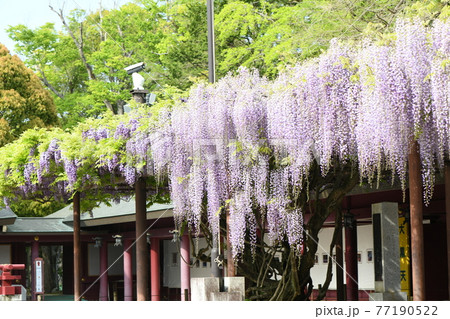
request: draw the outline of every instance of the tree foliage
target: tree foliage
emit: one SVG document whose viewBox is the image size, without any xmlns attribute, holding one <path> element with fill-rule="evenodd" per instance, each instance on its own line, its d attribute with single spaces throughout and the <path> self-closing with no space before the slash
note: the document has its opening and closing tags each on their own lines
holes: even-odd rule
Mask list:
<svg viewBox="0 0 450 319">
<path fill-rule="evenodd" d="M 10 36 L 19 43 L 17 48 L 19 53 L 26 57 L 26 63 L 32 67 L 39 75 L 44 83 L 55 95 L 58 111 L 66 128 L 75 125 L 78 121 L 91 117 L 98 117 L 107 109 L 116 114 L 121 114 L 126 101 L 131 98 L 129 91 L 131 87 L 131 78 L 123 68 L 142 59 L 153 71 L 156 64 L 154 62 L 157 41 L 160 35 L 157 29 L 158 19 L 158 12 L 150 12 L 143 7 L 132 4 L 126 4 L 119 10 L 101 10 L 89 14 L 82 10 L 74 10 L 67 17 L 61 9 L 51 8 L 61 20 L 64 26 L 64 32 L 56 32 L 53 24 L 47 24 L 34 30 L 22 25 L 9 28 Z"/>
<path fill-rule="evenodd" d="M 131 79 L 122 68 L 128 65 L 143 61 L 148 65 L 143 73 L 146 79 L 146 88 L 157 93 L 159 98 L 173 97 L 170 92 L 187 89 L 193 84 L 207 78 L 207 47 L 206 2 L 202 0 L 181 0 L 167 1 L 141 0 L 115 9 L 107 10 L 100 8 L 94 12 L 77 10 L 67 13 L 57 8 L 50 9 L 64 24 L 63 30 L 57 31 L 51 22 L 33 30 L 21 24 L 9 28 L 10 37 L 17 42 L 17 51 L 25 57 L 25 63 L 34 70 L 44 84 L 54 95 L 58 113 L 65 127 L 71 127 L 88 117 L 97 117 L 107 109 L 117 114 L 122 113 L 124 104 L 130 99 Z M 349 39 L 358 39 L 363 32 L 380 35 L 392 30 L 395 18 L 404 15 L 419 15 L 430 23 L 439 16 L 448 15 L 448 1 L 438 0 L 416 1 L 408 0 L 358 1 L 336 0 L 306 1 L 285 1 L 281 0 L 247 1 L 224 0 L 215 2 L 215 22 L 217 69 L 218 79 L 224 76 L 230 71 L 235 71 L 241 66 L 258 69 L 260 74 L 273 78 L 285 67 L 315 56 L 326 50 L 332 38 Z"/>
<path fill-rule="evenodd" d="M 367 1 L 326 0 L 282 1 L 239 1 L 228 1 L 218 13 L 216 19 L 216 28 L 218 44 L 218 67 L 221 77 L 231 70 L 235 70 L 242 66 L 258 69 L 261 74 L 273 77 L 288 65 L 292 65 L 302 60 L 316 56 L 328 48 L 331 39 L 336 38 L 343 40 L 359 40 L 364 33 L 368 33 L 372 36 L 379 36 L 393 31 L 395 19 L 406 15 L 411 16 L 420 14 L 422 18 L 430 23 L 440 15 L 444 16 L 448 14 L 448 1 L 431 0 L 425 1 L 399 0 Z"/>
<path fill-rule="evenodd" d="M 109 114 L 100 119 L 90 119 L 71 130 L 53 129 L 35 129 L 26 131 L 16 140 L 0 148 L 0 168 L 5 174 L 0 177 L 0 193 L 8 206 L 19 208 L 30 200 L 36 202 L 34 205 L 44 204 L 50 208 L 57 206 L 54 202 L 67 203 L 76 191 L 82 192 L 82 209 L 85 211 L 97 206 L 100 202 L 109 203 L 131 196 L 134 191 L 133 185 L 138 177 L 147 178 L 149 203 L 156 201 L 162 202 L 167 201 L 167 189 L 164 185 L 165 179 L 157 180 L 152 173 L 152 167 L 146 167 L 149 161 L 150 128 L 155 126 L 146 107 L 121 116 Z M 35 214 L 41 215 L 49 212 L 41 207 L 41 211 L 29 207 L 25 215 Z"/>
<path fill-rule="evenodd" d="M 24 65 L 17 56 L 12 56 L 4 46 L 0 43 L 0 146 L 3 145 L 20 136 L 21 133 L 30 128 L 39 127 L 49 127 L 58 125 L 58 121 L 54 104 L 51 95 L 44 88 L 34 73 Z"/>
</svg>

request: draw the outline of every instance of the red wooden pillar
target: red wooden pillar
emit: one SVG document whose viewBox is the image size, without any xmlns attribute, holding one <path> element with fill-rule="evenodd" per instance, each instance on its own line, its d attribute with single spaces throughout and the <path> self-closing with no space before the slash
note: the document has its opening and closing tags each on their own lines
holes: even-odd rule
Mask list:
<svg viewBox="0 0 450 319">
<path fill-rule="evenodd" d="M 107 241 L 103 240 L 102 239 L 102 244 L 100 248 L 100 287 L 99 300 L 102 301 L 108 301 L 108 275 L 107 271 L 108 267 L 108 246 Z"/>
<path fill-rule="evenodd" d="M 152 237 L 151 240 L 150 258 L 151 266 L 150 265 L 151 271 L 151 301 L 160 301 L 160 239 L 158 238 Z"/>
<path fill-rule="evenodd" d="M 77 191 L 73 196 L 73 238 L 74 270 L 74 300 L 79 301 L 81 297 L 81 250 L 80 227 L 80 196 Z"/>
<path fill-rule="evenodd" d="M 190 300 L 190 244 L 188 235 L 183 235 L 181 238 L 180 249 L 181 257 L 180 255 L 181 262 L 180 260 L 181 282 L 181 300 L 186 301 Z"/>
<path fill-rule="evenodd" d="M 35 301 L 36 301 L 35 286 L 35 279 L 36 281 L 35 272 L 35 266 L 34 262 L 36 258 L 39 258 L 39 238 L 40 237 L 36 236 L 33 241 L 31 245 L 31 256 L 32 274 L 31 276 L 32 280 L 32 284 L 31 282 L 32 290 L 32 300 Z"/>
<path fill-rule="evenodd" d="M 137 288 L 137 301 L 143 301 L 148 300 L 148 268 L 149 254 L 147 246 L 146 227 L 146 182 L 144 178 L 140 177 L 136 182 L 135 185 L 136 231 L 136 260 L 137 282 L 136 284 Z"/>
<path fill-rule="evenodd" d="M 445 167 L 445 196 L 446 218 L 447 240 L 447 248 L 448 268 L 448 281 L 449 297 L 450 295 L 450 162 L 446 162 Z"/>
<path fill-rule="evenodd" d="M 425 300 L 425 283 L 424 260 L 423 226 L 423 214 L 422 187 L 421 166 L 418 143 L 415 140 L 411 145 L 409 155 L 409 185 L 410 207 L 411 244 L 411 255 L 412 275 L 413 297 L 413 301 L 421 301 Z"/>
<path fill-rule="evenodd" d="M 345 254 L 346 270 L 346 284 L 347 300 L 358 301 L 358 271 L 357 248 L 357 226 L 356 221 L 351 214 L 351 219 L 347 217 L 348 220 L 345 229 L 345 244 L 346 250 Z"/>
<path fill-rule="evenodd" d="M 130 239 L 125 239 L 124 242 L 124 250 L 123 254 L 124 270 L 124 301 L 132 301 L 133 299 L 133 285 L 132 262 L 132 240 Z"/>
</svg>

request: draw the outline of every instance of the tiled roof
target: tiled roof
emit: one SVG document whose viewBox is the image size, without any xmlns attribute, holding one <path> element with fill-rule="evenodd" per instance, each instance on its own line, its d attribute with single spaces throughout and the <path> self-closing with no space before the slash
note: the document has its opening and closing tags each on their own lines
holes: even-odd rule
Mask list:
<svg viewBox="0 0 450 319">
<path fill-rule="evenodd" d="M 17 217 L 17 215 L 9 208 L 2 208 L 4 209 L 0 209 L 0 225 L 6 225 L 14 223 L 14 221 Z"/>
<path fill-rule="evenodd" d="M 63 218 L 54 218 L 32 217 L 20 217 L 15 220 L 14 224 L 7 226 L 5 233 L 73 233 L 73 228 L 63 223 Z"/>
<path fill-rule="evenodd" d="M 109 206 L 107 204 L 101 203 L 99 207 L 95 208 L 90 212 L 86 212 L 81 215 L 81 220 L 95 219 L 100 218 L 116 217 L 126 215 L 130 215 L 135 213 L 135 202 L 133 197 L 129 200 L 122 200 L 116 204 L 114 203 Z M 63 218 L 67 221 L 73 221 L 73 211 L 72 205 L 69 205 L 56 212 L 45 217 L 46 218 Z M 164 210 L 171 210 L 174 206 L 171 204 L 162 204 L 156 203 L 147 208 L 147 212 L 159 211 Z"/>
</svg>

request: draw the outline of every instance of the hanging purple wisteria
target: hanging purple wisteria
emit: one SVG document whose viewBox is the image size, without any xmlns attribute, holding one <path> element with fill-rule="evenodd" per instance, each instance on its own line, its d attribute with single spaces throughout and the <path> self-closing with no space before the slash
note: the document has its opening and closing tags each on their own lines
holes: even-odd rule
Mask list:
<svg viewBox="0 0 450 319">
<path fill-rule="evenodd" d="M 287 69 L 275 81 L 269 81 L 253 71 L 241 69 L 234 75 L 228 75 L 213 85 L 200 84 L 192 88 L 188 98 L 152 117 L 147 111 L 123 117 L 112 117 L 83 124 L 72 134 L 58 132 L 54 137 L 41 133 L 24 136 L 26 147 L 22 150 L 13 144 L 1 151 L 3 174 L 0 178 L 0 194 L 9 197 L 14 186 L 24 195 L 56 189 L 67 195 L 86 186 L 110 192 L 120 176 L 131 187 L 138 177 L 168 177 L 176 223 L 186 222 L 199 233 L 202 215 L 206 214 L 212 234 L 218 236 L 220 216 L 229 211 L 230 239 L 234 258 L 238 260 L 243 255 L 246 239 L 255 248 L 257 236 L 257 213 L 265 222 L 269 237 L 272 241 L 285 240 L 297 251 L 301 251 L 303 239 L 303 212 L 290 201 L 292 190 L 300 191 L 302 186 L 308 184 L 308 172 L 316 163 L 325 177 L 337 163 L 353 165 L 361 179 L 374 183 L 387 171 L 399 179 L 404 190 L 406 186 L 409 145 L 416 139 L 420 147 L 425 204 L 429 202 L 434 187 L 436 170 L 440 170 L 450 155 L 450 22 L 435 21 L 431 28 L 426 28 L 418 21 L 399 20 L 396 27 L 396 40 L 381 44 L 365 40 L 357 47 L 352 47 L 334 41 L 327 52 L 318 57 Z"/>
<path fill-rule="evenodd" d="M 164 152 L 172 156 L 168 164 L 175 215 L 178 221 L 188 221 L 198 230 L 202 208 L 205 203 L 211 229 L 216 236 L 219 228 L 219 216 L 228 209 L 230 214 L 230 237 L 234 257 L 239 258 L 242 254 L 247 233 L 251 243 L 255 245 L 256 231 L 255 210 L 265 213 L 269 235 L 272 240 L 286 239 L 293 248 L 302 249 L 303 217 L 300 209 L 290 207 L 289 190 L 293 185 L 300 188 L 314 161 L 319 165 L 324 176 L 328 173 L 334 160 L 352 164 L 358 168 L 361 179 L 366 179 L 371 183 L 380 178 L 388 170 L 401 181 L 402 189 L 406 188 L 407 161 L 410 143 L 415 139 L 420 145 L 425 204 L 429 202 L 435 182 L 435 170 L 442 167 L 444 160 L 449 158 L 450 132 L 449 78 L 450 52 L 450 26 L 448 22 L 437 21 L 429 30 L 418 21 L 400 20 L 396 26 L 397 40 L 383 45 L 365 41 L 356 49 L 334 42 L 326 53 L 317 58 L 288 69 L 271 83 L 250 70 L 242 69 L 234 76 L 227 76 L 214 85 L 199 85 L 193 88 L 187 101 L 175 107 L 171 115 L 172 142 Z M 269 165 L 269 157 L 275 158 L 275 168 Z"/>
<path fill-rule="evenodd" d="M 95 120 L 82 124 L 71 133 L 65 132 L 58 129 L 47 131 L 43 129 L 27 131 L 20 139 L 2 149 L 4 156 L 2 167 L 5 173 L 1 182 L 3 195 L 9 198 L 19 197 L 24 198 L 37 197 L 53 197 L 65 201 L 71 197 L 75 191 L 81 191 L 83 200 L 92 201 L 85 208 L 89 209 L 101 201 L 117 200 L 133 194 L 133 186 L 139 176 L 146 177 L 154 175 L 152 163 L 150 156 L 150 137 L 146 130 L 142 129 L 142 122 L 148 123 L 148 113 L 145 110 L 121 117 L 108 116 L 101 120 Z"/>
</svg>

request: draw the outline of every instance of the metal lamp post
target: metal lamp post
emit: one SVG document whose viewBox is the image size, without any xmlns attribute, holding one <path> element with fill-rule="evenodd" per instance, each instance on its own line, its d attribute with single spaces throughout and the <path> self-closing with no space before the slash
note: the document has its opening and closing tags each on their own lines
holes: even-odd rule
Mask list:
<svg viewBox="0 0 450 319">
<path fill-rule="evenodd" d="M 213 0 L 207 0 L 207 17 L 208 39 L 208 67 L 209 83 L 215 83 L 215 50 L 214 27 L 214 5 Z M 213 277 L 221 277 L 221 271 L 217 262 L 219 257 L 218 250 L 218 244 L 216 236 L 213 236 L 212 242 L 211 257 L 211 273 Z M 220 235 L 220 229 L 219 231 L 219 237 Z"/>
</svg>

